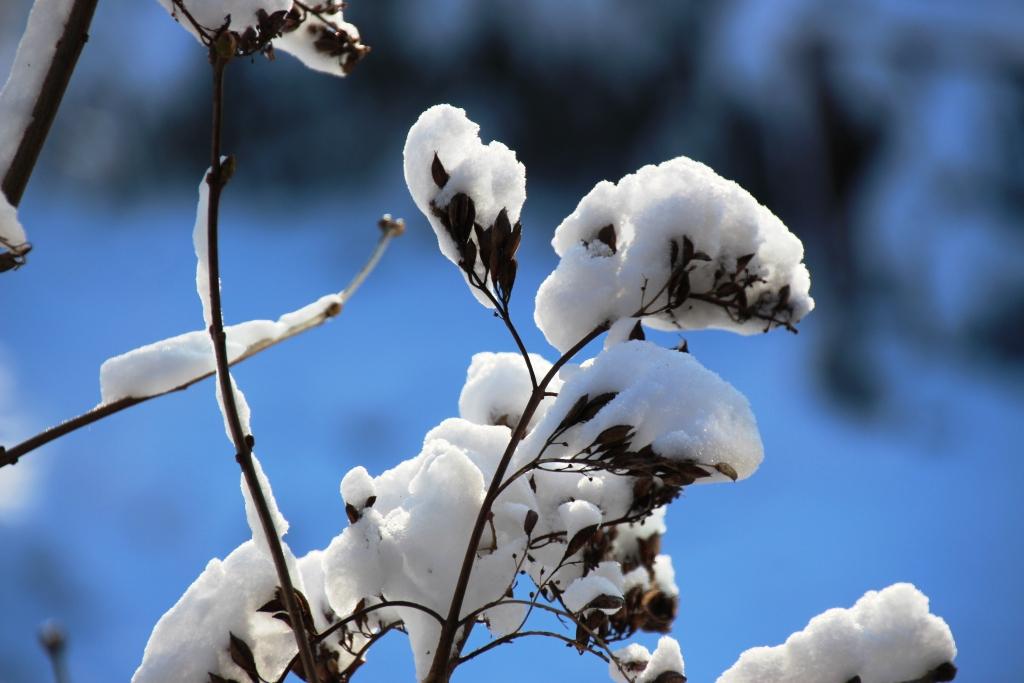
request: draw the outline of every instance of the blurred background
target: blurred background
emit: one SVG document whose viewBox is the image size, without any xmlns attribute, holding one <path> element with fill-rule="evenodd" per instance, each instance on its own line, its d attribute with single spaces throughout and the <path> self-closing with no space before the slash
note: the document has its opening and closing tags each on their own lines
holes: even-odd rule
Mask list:
<svg viewBox="0 0 1024 683">
<path fill-rule="evenodd" d="M 252 406 L 259 453 L 292 529 L 287 539 L 297 554 L 326 544 L 347 524 L 337 488 L 341 475 L 359 463 L 376 474 L 417 453 L 425 431 L 457 411 L 457 398 L 473 352 L 514 348 L 499 324 L 474 302 L 407 194 L 400 165 L 405 133 L 422 109 L 442 101 L 465 107 L 489 138 L 515 148 L 529 171 L 521 272 L 512 306 L 530 349 L 555 357 L 531 323 L 533 291 L 554 265 L 551 233 L 593 184 L 684 153 L 742 183 L 805 242 L 818 307 L 795 336 L 780 332 L 749 338 L 706 332 L 686 335 L 693 354 L 749 397 L 762 429 L 767 459 L 755 477 L 738 485 L 694 487 L 670 508 L 665 549 L 673 556 L 682 596 L 676 628 L 692 682 L 713 681 L 746 647 L 779 644 L 816 614 L 899 580 L 916 583 L 957 636 L 959 681 L 1018 681 L 1024 673 L 1024 509 L 1018 492 L 1024 478 L 1024 9 L 1019 0 L 723 0 L 719 2 L 575 0 L 353 0 L 346 16 L 375 50 L 347 80 L 307 71 L 288 56 L 231 65 L 229 72 L 226 147 L 240 162 L 223 204 L 223 271 L 227 321 L 274 317 L 342 287 L 371 251 L 382 212 L 407 217 L 409 228 L 339 319 L 243 364 L 235 373 Z M 100 0 L 89 42 L 19 213 L 35 248 L 25 269 L 0 276 L 0 444 L 9 445 L 97 403 L 99 364 L 131 348 L 202 326 L 191 241 L 196 189 L 208 162 L 209 80 L 205 51 L 154 2 Z M 48 664 L 35 639 L 39 624 L 52 617 L 65 624 L 73 682 L 129 680 L 154 624 L 206 565 L 248 537 L 232 453 L 208 382 L 118 414 L 0 471 L 0 682 L 48 681 Z M 503 647 L 465 667 L 460 680 L 603 681 L 605 666 L 550 641 Z M 372 651 L 361 680 L 414 680 L 404 637 L 397 633 Z M 29 0 L 0 3 L 0 68 L 6 73 L 28 12 Z"/>
</svg>

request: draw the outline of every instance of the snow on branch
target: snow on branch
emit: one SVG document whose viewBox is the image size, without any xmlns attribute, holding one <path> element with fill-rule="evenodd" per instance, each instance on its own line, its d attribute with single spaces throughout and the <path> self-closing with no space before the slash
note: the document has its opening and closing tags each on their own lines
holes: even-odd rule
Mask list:
<svg viewBox="0 0 1024 683">
<path fill-rule="evenodd" d="M 253 538 L 232 551 L 223 561 L 214 558 L 178 601 L 158 622 L 148 641 L 141 663 L 132 679 L 132 683 L 175 683 L 182 681 L 218 683 L 222 681 L 279 680 L 296 664 L 297 648 L 282 599 L 277 573 L 244 480 L 241 485 Z M 326 601 L 321 551 L 313 551 L 297 560 L 282 539 L 281 546 L 294 583 L 295 596 L 308 632 L 316 635 L 319 661 L 339 671 L 357 668 L 362 662 L 360 650 L 382 626 L 380 620 L 368 620 L 361 630 L 327 632 L 338 619 Z M 284 534 L 289 526 L 277 508 L 272 491 L 260 465 L 254 460 L 260 481 L 275 518 L 275 526 Z"/>
<path fill-rule="evenodd" d="M 201 683 L 229 680 L 250 681 L 249 671 L 257 672 L 270 679 L 285 669 L 297 649 L 290 628 L 286 623 L 260 611 L 260 607 L 272 600 L 278 582 L 274 565 L 270 557 L 252 541 L 247 541 L 234 550 L 223 560 L 213 559 L 175 605 L 161 617 L 147 642 L 142 661 L 132 678 L 132 683 L 176 683 L 182 681 Z"/>
<path fill-rule="evenodd" d="M 404 170 L 406 183 L 417 206 L 427 218 L 436 235 L 441 252 L 461 269 L 472 291 L 480 303 L 489 308 L 507 307 L 517 269 L 516 253 L 521 237 L 520 213 L 526 198 L 525 168 L 517 159 L 514 151 L 496 140 L 484 145 L 479 136 L 479 126 L 467 118 L 464 110 L 444 104 L 432 107 L 423 113 L 409 131 L 404 150 Z"/>
<path fill-rule="evenodd" d="M 145 399 L 182 389 L 215 373 L 215 361 L 208 330 L 197 330 L 146 345 L 106 360 L 100 370 L 101 405 L 107 405 L 128 399 Z M 318 326 L 338 315 L 379 261 L 391 239 L 404 231 L 404 222 L 385 215 L 379 223 L 382 234 L 370 258 L 348 286 L 339 293 L 327 294 L 313 302 L 281 316 L 276 320 L 254 320 L 225 327 L 228 362 L 233 365 L 285 340 Z M 208 270 L 206 259 L 206 225 L 208 186 L 204 181 L 199 188 L 199 199 L 193 240 L 197 258 L 197 291 L 203 304 L 205 321 L 210 324 Z"/>
<path fill-rule="evenodd" d="M 19 43 L 9 75 L 0 93 L 0 253 L 0 273 L 21 267 L 31 247 L 13 209 L 19 204 L 83 46 L 97 0 L 37 0 L 30 11 L 26 29 Z"/>
<path fill-rule="evenodd" d="M 25 256 L 32 247 L 27 243 L 27 238 L 23 228 L 18 219 L 17 209 L 8 202 L 4 194 L 0 191 L 0 272 L 18 268 L 23 265 Z"/>
<path fill-rule="evenodd" d="M 692 355 L 663 348 L 647 341 L 632 341 L 606 349 L 594 359 L 562 372 L 566 382 L 543 420 L 524 441 L 516 458 L 521 462 L 535 461 L 551 472 L 565 470 L 627 474 L 633 476 L 656 475 L 663 484 L 680 486 L 698 482 L 735 480 L 751 476 L 763 458 L 763 449 L 756 423 L 746 399 L 729 384 L 699 364 Z M 626 498 L 608 506 L 623 514 Z"/>
<path fill-rule="evenodd" d="M 654 653 L 650 653 L 648 649 L 638 644 L 632 644 L 615 652 L 616 661 L 609 664 L 609 675 L 615 683 L 686 683 L 685 666 L 678 642 L 670 637 L 661 637 Z"/>
<path fill-rule="evenodd" d="M 523 407 L 528 403 L 532 389 L 530 377 L 525 367 L 523 359 L 519 354 L 506 352 L 498 353 L 482 352 L 474 355 L 467 373 L 467 378 L 459 398 L 459 413 L 461 417 L 477 424 L 492 425 L 502 425 L 513 429 L 522 416 Z M 544 375 L 551 369 L 551 363 L 538 354 L 529 354 L 535 373 Z M 532 428 L 545 413 L 553 401 L 550 397 L 543 400 L 527 427 Z M 549 392 L 557 392 L 563 383 L 555 377 L 548 387 Z"/>
<path fill-rule="evenodd" d="M 298 59 L 308 68 L 328 74 L 342 77 L 348 75 L 371 49 L 361 42 L 359 30 L 354 24 L 344 21 L 342 12 L 343 2 L 334 0 L 311 7 L 299 2 L 295 2 L 283 29 L 281 36 L 272 43 L 273 48 L 287 52 Z"/>
<path fill-rule="evenodd" d="M 911 584 L 899 582 L 880 591 L 869 591 L 849 609 L 833 608 L 813 618 L 804 630 L 794 634 L 780 646 L 752 648 L 743 653 L 735 664 L 718 678 L 718 683 L 819 683 L 826 680 L 847 683 L 931 683 L 954 680 L 956 669 L 952 662 L 956 655 L 956 648 L 950 629 L 944 620 L 930 613 L 928 598 Z"/>
<path fill-rule="evenodd" d="M 213 46 L 215 40 L 227 37 L 215 47 L 231 56 L 245 56 L 260 52 L 273 59 L 275 49 L 280 49 L 294 56 L 310 69 L 341 77 L 348 75 L 370 50 L 361 40 L 358 27 L 343 20 L 344 1 L 328 0 L 309 4 L 296 0 L 160 0 L 161 5 L 194 37 L 204 45 Z"/>
<path fill-rule="evenodd" d="M 561 261 L 537 292 L 535 320 L 551 344 L 563 351 L 595 326 L 635 317 L 657 329 L 682 330 L 713 327 L 749 334 L 779 326 L 791 328 L 814 307 L 801 243 L 779 219 L 736 184 L 720 177 L 705 165 L 682 156 L 655 166 L 646 166 L 615 184 L 603 180 L 582 200 L 575 211 L 558 226 L 552 244 Z"/>
<path fill-rule="evenodd" d="M 22 188 L 12 188 L 7 178 L 34 118 L 39 114 L 36 110 L 52 65 L 57 58 L 61 40 L 76 4 L 76 0 L 37 0 L 32 6 L 25 31 L 18 45 L 11 71 L 0 95 L 0 171 L 5 175 L 3 192 L 13 204 L 18 205 Z"/>
<path fill-rule="evenodd" d="M 728 479 L 749 474 L 760 460 L 760 441 L 745 399 L 687 355 L 638 342 L 613 347 L 580 368 L 572 369 L 544 417 L 538 420 L 512 462 L 523 467 L 504 481 L 478 548 L 461 613 L 460 629 L 482 620 L 498 642 L 521 631 L 532 609 L 552 610 L 578 626 L 574 642 L 581 651 L 626 638 L 640 630 L 666 633 L 675 617 L 678 592 L 670 559 L 658 551 L 665 528 L 663 504 L 697 479 Z M 348 473 L 340 484 L 349 525 L 326 549 L 323 562 L 327 598 L 335 614 L 348 614 L 362 605 L 398 600 L 417 603 L 442 613 L 450 602 L 461 559 L 460 551 L 511 434 L 504 411 L 530 391 L 525 363 L 515 354 L 480 354 L 473 359 L 460 402 L 464 414 L 480 420 L 447 419 L 428 433 L 420 454 L 373 479 L 361 466 Z M 406 628 L 421 680 L 427 672 L 442 625 L 428 613 L 410 608 L 394 608 L 392 617 Z M 633 423 L 624 442 L 601 441 L 601 447 L 571 462 L 568 456 L 623 420 Z M 645 681 L 679 681 L 682 661 L 662 652 Z M 509 597 L 522 571 L 535 584 L 532 604 Z M 679 386 L 691 386 L 696 398 L 678 403 Z M 544 469 L 553 460 L 560 462 L 556 471 Z M 636 438 L 637 452 L 630 452 L 629 438 Z M 547 362 L 537 356 L 535 364 L 543 369 Z"/>
</svg>

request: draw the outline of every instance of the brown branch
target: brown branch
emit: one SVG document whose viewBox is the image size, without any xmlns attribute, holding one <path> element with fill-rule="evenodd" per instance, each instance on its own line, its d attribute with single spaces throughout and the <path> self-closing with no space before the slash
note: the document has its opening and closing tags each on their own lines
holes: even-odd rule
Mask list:
<svg viewBox="0 0 1024 683">
<path fill-rule="evenodd" d="M 373 612 L 381 609 L 395 607 L 405 607 L 419 610 L 434 618 L 438 623 L 443 625 L 444 621 L 443 617 L 439 613 L 424 605 L 408 601 L 398 600 L 390 601 L 386 600 L 383 602 L 374 604 L 352 613 L 351 615 L 333 624 L 328 628 L 314 637 L 314 642 L 320 642 L 334 632 L 350 623 L 368 615 Z"/>
<path fill-rule="evenodd" d="M 318 680 L 315 661 L 295 595 L 280 538 L 255 469 L 252 452 L 253 436 L 243 431 L 228 359 L 221 304 L 218 244 L 218 224 L 220 196 L 228 178 L 221 160 L 221 134 L 223 114 L 223 87 L 224 73 L 231 57 L 215 46 L 210 52 L 213 69 L 213 125 L 211 145 L 211 169 L 207 176 L 209 195 L 207 219 L 207 238 L 209 281 L 210 334 L 213 345 L 223 409 L 236 451 L 236 456 L 260 520 L 282 589 L 281 594 L 289 615 L 306 681 L 314 683 Z"/>
<path fill-rule="evenodd" d="M 346 650 L 350 652 L 354 658 L 351 664 L 343 671 L 339 673 L 340 680 L 347 681 L 355 671 L 363 662 L 362 658 L 366 651 L 381 638 L 400 626 L 402 622 L 396 622 L 382 627 L 381 630 L 369 637 L 367 642 L 356 652 L 352 652 L 346 646 Z M 283 683 L 287 678 L 297 663 L 299 655 L 296 654 L 289 663 L 275 683 Z"/>
<path fill-rule="evenodd" d="M 318 644 L 322 642 L 329 636 L 350 623 L 357 621 L 377 610 L 395 607 L 405 607 L 420 610 L 433 618 L 440 624 L 444 623 L 443 617 L 435 611 L 421 604 L 402 600 L 390 601 L 386 600 L 353 612 L 347 617 L 333 624 L 321 632 L 313 635 L 312 642 Z M 358 659 L 379 638 L 390 630 L 399 627 L 400 621 L 386 626 L 355 654 Z M 282 683 L 298 661 L 299 654 L 297 653 L 276 683 Z"/>
<path fill-rule="evenodd" d="M 32 110 L 31 118 L 8 168 L 7 167 L 0 188 L 14 207 L 19 204 L 56 115 L 82 50 L 88 39 L 88 32 L 98 0 L 75 0 L 49 66 L 39 93 Z M 53 0 L 36 0 L 42 2 Z"/>
<path fill-rule="evenodd" d="M 470 284 L 483 293 L 489 300 L 510 333 L 519 351 L 525 362 L 530 378 L 532 390 L 536 390 L 538 386 L 535 370 L 524 343 L 521 338 L 516 327 L 512 322 L 508 303 L 503 304 L 497 299 L 487 286 L 485 281 L 480 279 L 475 271 L 469 270 L 467 274 Z"/>
<path fill-rule="evenodd" d="M 165 391 L 141 397 L 127 397 L 110 403 L 102 404 L 84 413 L 45 430 L 6 450 L 0 445 L 0 467 L 15 464 L 22 456 L 54 440 L 123 410 L 158 397 L 184 390 L 197 383 L 214 375 L 214 370 L 196 376 L 183 383 Z M 330 303 L 314 315 L 291 326 L 278 337 L 260 340 L 247 347 L 240 355 L 229 362 L 232 366 L 282 342 L 321 325 L 340 314 L 346 304 L 377 264 L 393 238 L 402 232 L 396 228 L 383 228 L 381 236 L 367 261 L 346 288 L 338 293 L 339 301 Z"/>
<path fill-rule="evenodd" d="M 622 669 L 621 665 L 608 644 L 592 629 L 582 622 L 562 604 L 563 609 L 540 603 L 515 599 L 506 599 L 499 604 L 520 604 L 528 606 L 531 610 L 536 608 L 550 613 L 560 618 L 568 619 L 575 625 L 584 630 L 602 652 L 606 653 L 606 657 L 601 657 L 607 662 L 614 662 L 624 676 L 628 676 Z M 571 643 L 575 646 L 579 647 L 575 640 L 567 638 L 558 634 L 553 634 L 558 638 Z M 468 655 L 464 658 L 459 657 L 458 664 L 470 657 Z M 473 657 L 480 653 L 470 653 Z M 590 650 L 589 645 L 584 649 Z M 521 634 L 530 632 L 517 632 Z"/>
<path fill-rule="evenodd" d="M 528 619 L 534 606 L 538 603 L 539 598 L 543 596 L 548 599 L 545 591 L 546 587 L 553 578 L 567 563 L 564 556 L 550 573 L 539 583 L 533 581 L 537 590 L 532 592 L 532 599 L 528 601 L 529 607 L 520 624 L 516 630 L 521 629 Z M 466 615 L 460 622 L 460 626 L 472 622 L 485 612 L 506 604 L 519 604 L 523 601 L 513 598 L 503 596 L 479 607 Z M 530 547 L 529 543 L 524 550 L 523 556 L 525 559 Z M 542 567 L 539 573 L 543 576 L 544 571 Z M 565 535 L 565 531 L 557 533 Z"/>
<path fill-rule="evenodd" d="M 457 660 L 460 665 L 490 650 L 519 638 L 530 636 L 544 636 L 554 638 L 574 647 L 579 647 L 575 640 L 564 635 L 555 632 L 536 630 L 518 631 L 498 638 L 463 656 Z M 604 661 L 609 663 L 609 656 L 598 650 L 587 645 L 584 649 Z"/>
<path fill-rule="evenodd" d="M 443 627 L 431 667 L 423 683 L 438 683 L 448 680 L 455 636 L 459 628 L 461 610 L 472 571 L 477 550 L 491 509 L 500 492 L 503 478 L 518 445 L 525 435 L 527 426 L 544 397 L 547 387 L 562 367 L 567 362 L 588 344 L 606 331 L 609 325 L 605 323 L 594 329 L 558 359 L 531 394 L 530 399 L 519 420 L 489 485 L 469 539 L 448 614 Z"/>
<path fill-rule="evenodd" d="M 65 656 L 66 646 L 66 637 L 62 628 L 56 622 L 46 622 L 39 633 L 39 640 L 50 661 L 53 672 L 55 683 L 68 683 L 70 679 L 68 675 Z"/>
</svg>

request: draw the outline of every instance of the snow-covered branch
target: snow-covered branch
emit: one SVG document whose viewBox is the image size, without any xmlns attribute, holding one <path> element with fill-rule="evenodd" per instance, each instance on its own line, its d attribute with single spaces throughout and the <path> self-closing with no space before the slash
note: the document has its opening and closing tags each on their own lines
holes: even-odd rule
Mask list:
<svg viewBox="0 0 1024 683">
<path fill-rule="evenodd" d="M 197 330 L 149 344 L 104 361 L 100 371 L 101 402 L 95 408 L 44 431 L 6 450 L 0 447 L 0 467 L 15 463 L 24 455 L 54 440 L 130 407 L 154 398 L 185 389 L 214 375 L 214 360 L 206 330 Z M 297 335 L 320 326 L 337 316 L 376 266 L 392 239 L 403 233 L 403 222 L 386 216 L 379 224 L 382 233 L 368 260 L 348 285 L 340 292 L 328 294 L 305 306 L 283 315 L 276 320 L 256 320 L 225 327 L 229 364 L 234 365 Z"/>
<path fill-rule="evenodd" d="M 16 208 L 0 192 L 0 272 L 18 268 L 25 263 L 25 256 L 31 248 L 27 241 L 26 233 L 19 221 Z"/>
<path fill-rule="evenodd" d="M 343 20 L 344 1 L 328 0 L 308 4 L 299 0 L 220 0 L 213 2 L 206 0 L 159 0 L 166 10 L 194 37 L 206 46 L 211 46 L 219 39 L 218 49 L 232 56 L 246 56 L 261 52 L 272 58 L 276 49 L 292 54 L 308 68 L 344 78 L 370 52 L 370 48 L 362 43 L 358 27 Z"/>
<path fill-rule="evenodd" d="M 37 0 L 32 7 L 25 31 L 19 43 L 10 74 L 0 94 L 0 169 L 3 173 L 2 191 L 12 205 L 18 205 L 48 133 L 82 49 L 88 38 L 88 31 L 98 0 Z"/>
<path fill-rule="evenodd" d="M 850 609 L 834 608 L 812 619 L 805 629 L 789 637 L 784 644 L 773 647 L 758 647 L 745 651 L 736 663 L 718 679 L 718 683 L 817 683 L 823 681 L 867 683 L 933 683 L 953 680 L 957 669 L 952 663 L 957 651 L 950 629 L 944 620 L 930 613 L 928 598 L 910 584 L 902 583 L 890 586 L 880 591 L 869 591 Z"/>
</svg>

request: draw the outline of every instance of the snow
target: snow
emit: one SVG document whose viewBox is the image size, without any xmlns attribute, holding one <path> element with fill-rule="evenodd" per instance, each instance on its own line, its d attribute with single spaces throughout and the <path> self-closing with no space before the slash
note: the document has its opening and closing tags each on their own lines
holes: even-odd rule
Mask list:
<svg viewBox="0 0 1024 683">
<path fill-rule="evenodd" d="M 343 617 L 352 613 L 360 600 L 381 594 L 384 568 L 380 559 L 381 524 L 382 516 L 372 509 L 365 512 L 361 518 L 332 540 L 322 557 L 322 569 L 325 579 L 325 595 L 333 611 Z"/>
<path fill-rule="evenodd" d="M 351 505 L 358 510 L 366 507 L 369 499 L 376 497 L 376 487 L 372 478 L 364 467 L 358 466 L 346 473 L 341 482 L 340 487 L 341 496 L 346 504 Z"/>
<path fill-rule="evenodd" d="M 654 575 L 654 582 L 658 589 L 669 596 L 679 596 L 679 589 L 675 582 L 675 572 L 672 562 L 672 558 L 668 555 L 660 554 L 656 556 L 653 569 Z"/>
<path fill-rule="evenodd" d="M 456 194 L 463 193 L 471 198 L 475 206 L 476 223 L 486 228 L 492 225 L 502 209 L 506 210 L 510 223 L 516 224 L 526 198 L 525 169 L 512 150 L 496 140 L 484 145 L 479 138 L 479 126 L 467 118 L 465 110 L 441 103 L 426 110 L 410 129 L 404 149 L 404 172 L 407 185 L 416 205 L 427 218 L 436 235 L 440 250 L 449 260 L 458 265 L 460 259 L 456 243 L 432 211 L 431 206 L 446 207 Z M 432 172 L 435 154 L 449 177 L 443 187 L 439 187 Z M 471 286 L 471 290 L 483 306 L 493 307 L 485 295 Z"/>
<path fill-rule="evenodd" d="M 511 429 L 516 426 L 530 398 L 533 389 L 524 359 L 520 354 L 505 352 L 500 353 L 482 352 L 473 356 L 459 400 L 459 413 L 462 418 L 483 425 L 505 425 Z M 551 363 L 538 354 L 529 354 L 538 381 L 551 369 Z M 552 404 L 551 398 L 544 398 L 527 427 L 532 428 Z M 556 376 L 548 386 L 548 391 L 557 392 L 562 384 Z"/>
<path fill-rule="evenodd" d="M 595 527 L 603 521 L 601 510 L 594 504 L 584 500 L 577 500 L 563 503 L 558 510 L 566 532 L 567 540 L 573 539 L 577 533 L 588 527 Z"/>
<path fill-rule="evenodd" d="M 160 618 L 147 643 L 142 661 L 132 678 L 132 683 L 175 683 L 179 681 L 207 681 L 211 672 L 226 678 L 240 681 L 248 679 L 243 670 L 233 662 L 229 652 L 230 634 L 233 634 L 251 646 L 259 673 L 272 680 L 282 671 L 296 651 L 294 637 L 288 625 L 257 610 L 274 597 L 277 578 L 272 561 L 253 541 L 247 541 L 230 553 L 224 560 L 214 559 L 172 608 Z"/>
<path fill-rule="evenodd" d="M 261 9 L 269 15 L 279 11 L 286 11 L 292 8 L 293 0 L 184 0 L 182 4 L 195 21 L 203 27 L 210 34 L 214 33 L 228 22 L 228 29 L 241 34 L 251 27 L 255 28 L 258 24 L 257 14 Z M 199 40 L 199 35 L 189 19 L 175 4 L 172 0 L 159 0 L 161 4 L 181 26 Z"/>
<path fill-rule="evenodd" d="M 940 618 L 930 613 L 928 598 L 911 584 L 899 583 L 879 591 L 869 591 L 850 609 L 834 608 L 812 619 L 805 629 L 791 636 L 781 646 L 752 648 L 743 653 L 735 664 L 718 679 L 718 683 L 814 683 L 826 680 L 846 681 L 856 676 L 864 683 L 887 683 L 917 679 L 942 664 L 952 662 L 956 655 L 956 647 L 948 625 Z"/>
<path fill-rule="evenodd" d="M 622 599 L 622 586 L 617 586 L 608 578 L 592 573 L 573 581 L 564 592 L 562 598 L 568 610 L 575 614 L 579 614 L 594 600 L 599 597 L 608 596 Z M 604 612 L 611 614 L 619 610 L 619 605 L 607 608 L 601 608 Z"/>
<path fill-rule="evenodd" d="M 196 378 L 215 371 L 215 363 L 208 333 L 204 330 L 187 333 L 147 345 L 108 359 L 100 367 L 101 404 L 108 404 L 128 397 L 141 398 L 158 395 L 174 389 Z M 228 346 L 229 359 L 238 358 L 245 348 L 229 337 Z"/>
<path fill-rule="evenodd" d="M 193 232 L 193 245 L 197 260 L 196 277 L 196 289 L 202 303 L 204 324 L 208 330 L 213 323 L 213 317 L 210 299 L 210 286 L 208 246 L 208 225 L 209 185 L 206 179 L 213 169 L 208 168 L 201 181 L 198 188 L 199 199 L 197 204 L 196 217 Z M 221 284 L 217 282 L 218 289 Z"/>
<path fill-rule="evenodd" d="M 297 561 L 297 565 L 304 595 L 309 605 L 314 627 L 321 633 L 334 623 L 336 616 L 330 606 L 325 593 L 325 579 L 323 569 L 323 550 L 312 550 Z M 353 640 L 352 649 L 357 651 L 368 640 L 355 629 L 342 629 L 337 636 L 329 637 L 321 642 L 332 654 L 336 655 L 339 667 L 342 671 L 354 661 L 354 656 L 343 645 L 342 639 L 346 632 Z M 368 618 L 368 622 L 374 623 Z"/>
<path fill-rule="evenodd" d="M 11 164 L 24 133 L 31 121 L 32 112 L 56 50 L 57 45 L 71 12 L 74 0 L 48 0 L 44 2 L 34 2 L 28 18 L 26 29 L 19 43 L 9 76 L 0 94 L 0 178 L 4 175 Z M 0 207 L 0 238 L 5 237 L 6 211 Z M 22 233 L 21 239 L 11 243 L 18 244 L 25 241 Z"/>
<path fill-rule="evenodd" d="M 24 244 L 27 240 L 26 235 L 18 219 L 17 213 L 17 209 L 10 204 L 1 191 L 0 194 L 0 247 L 15 247 Z M 1 132 L 4 127 L 0 127 Z"/>
<path fill-rule="evenodd" d="M 497 606 L 485 611 L 483 616 L 492 635 L 497 638 L 513 633 L 519 630 L 527 615 L 527 606 L 519 603 L 514 603 Z"/>
<path fill-rule="evenodd" d="M 636 683 L 653 683 L 662 673 L 671 672 L 682 674 L 686 673 L 684 663 L 678 642 L 671 637 L 663 636 L 659 640 L 656 648 L 643 672 L 638 678 Z"/>
<path fill-rule="evenodd" d="M 696 294 L 717 293 L 726 282 L 715 272 L 738 273 L 741 281 L 748 273 L 761 278 L 744 288 L 748 304 L 770 315 L 783 287 L 788 287 L 789 321 L 795 323 L 814 307 L 809 295 L 810 277 L 802 261 L 803 245 L 776 216 L 738 185 L 715 174 L 709 167 L 685 157 L 678 157 L 656 166 L 648 165 L 614 183 L 602 180 L 579 204 L 574 212 L 557 227 L 552 244 L 561 261 L 537 292 L 535 321 L 552 345 L 564 352 L 599 325 L 639 316 L 645 324 L 658 329 L 677 330 L 720 328 L 748 335 L 766 330 L 768 322 L 756 316 L 744 319 L 718 305 L 690 298 L 670 299 L 667 284 L 674 270 L 689 270 L 690 292 Z M 685 238 L 690 239 L 696 258 L 685 263 Z M 752 254 L 745 270 L 737 260 Z"/>
<path fill-rule="evenodd" d="M 665 518 L 667 511 L 667 507 L 663 506 L 654 509 L 648 517 L 638 522 L 618 525 L 615 543 L 624 547 L 635 547 L 638 539 L 647 539 L 656 534 L 664 535 L 667 531 L 667 527 L 665 523 Z"/>
<path fill-rule="evenodd" d="M 269 482 L 256 455 L 252 453 L 252 458 L 258 481 L 269 509 L 271 518 L 279 538 L 283 537 L 288 532 L 289 524 L 287 520 L 280 511 Z M 252 533 L 253 539 L 259 548 L 270 556 L 270 548 L 259 517 L 258 512 L 243 474 L 239 485 L 245 502 L 246 518 Z M 290 572 L 294 575 L 294 571 Z"/>
<path fill-rule="evenodd" d="M 424 604 L 442 613 L 446 612 L 466 548 L 466 542 L 483 498 L 484 479 L 479 470 L 461 450 L 440 440 L 435 440 L 425 445 L 424 452 L 429 460 L 409 483 L 409 496 L 402 506 L 388 513 L 382 524 L 382 555 L 388 554 L 395 558 L 388 564 L 394 569 L 386 574 L 385 592 L 389 598 L 410 600 Z M 430 666 L 432 651 L 440 632 L 438 623 L 417 613 L 407 625 L 418 676 L 422 678 Z M 479 570 L 473 576 L 476 592 L 482 592 L 488 601 L 501 595 L 504 589 L 495 575 Z M 467 611 L 482 604 L 470 595 L 471 601 L 463 608 Z M 487 588 L 481 591 L 481 581 L 487 582 Z"/>
<path fill-rule="evenodd" d="M 273 41 L 274 48 L 290 54 L 311 69 L 334 76 L 344 77 L 359 58 L 359 50 L 366 50 L 359 44 L 360 34 L 356 26 L 343 20 L 343 14 L 340 8 L 334 12 L 325 11 L 320 13 L 327 25 L 311 14 L 307 14 L 303 22 L 296 29 L 284 33 Z M 344 51 L 339 55 L 333 55 L 316 47 L 316 43 L 326 31 L 329 35 L 335 34 L 355 46 L 355 52 Z"/>
<path fill-rule="evenodd" d="M 522 461 L 535 458 L 573 405 L 585 394 L 592 398 L 614 392 L 615 396 L 595 417 L 571 429 L 559 439 L 569 444 L 549 446 L 543 458 L 570 457 L 590 446 L 605 429 L 619 425 L 632 425 L 631 447 L 635 450 L 650 445 L 656 454 L 665 458 L 707 465 L 709 476 L 696 482 L 725 481 L 731 479 L 713 468 L 729 465 L 740 479 L 750 476 L 763 459 L 763 450 L 755 419 L 745 398 L 729 384 L 699 364 L 692 355 L 662 348 L 647 341 L 633 341 L 614 346 L 581 365 L 563 386 L 556 401 L 545 417 L 524 441 L 516 456 Z"/>
<path fill-rule="evenodd" d="M 640 644 L 631 644 L 614 652 L 615 660 L 609 663 L 609 676 L 617 683 L 654 683 L 660 675 L 668 672 L 683 675 L 685 671 L 684 661 L 677 641 L 670 637 L 666 636 L 660 638 L 653 654 Z M 620 666 L 627 671 L 628 679 L 620 670 Z"/>
<path fill-rule="evenodd" d="M 625 677 L 620 670 L 620 666 L 629 673 L 639 673 L 643 671 L 650 659 L 651 653 L 647 648 L 639 644 L 633 643 L 613 652 L 616 661 L 609 662 L 609 675 L 615 683 L 633 683 L 633 679 Z"/>
<path fill-rule="evenodd" d="M 146 345 L 106 360 L 100 370 L 101 403 L 106 404 L 125 398 L 144 398 L 169 392 L 215 371 L 215 362 L 208 331 L 197 330 Z M 341 304 L 338 294 L 329 294 L 314 302 L 297 310 L 283 315 L 277 320 L 253 320 L 225 327 L 227 355 L 230 363 L 263 347 L 292 335 L 296 329 L 320 318 L 332 306 Z"/>
</svg>

